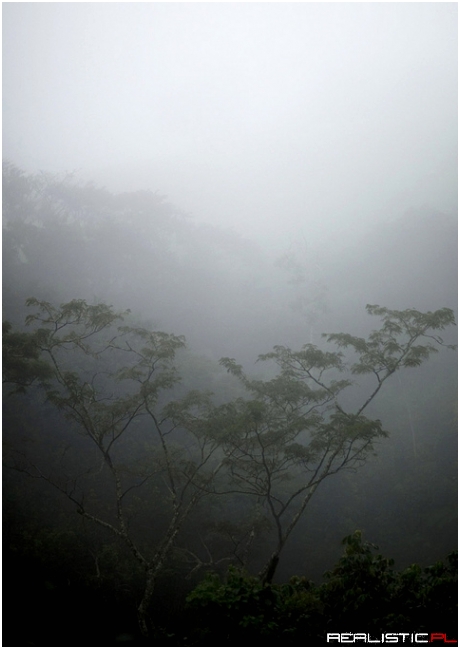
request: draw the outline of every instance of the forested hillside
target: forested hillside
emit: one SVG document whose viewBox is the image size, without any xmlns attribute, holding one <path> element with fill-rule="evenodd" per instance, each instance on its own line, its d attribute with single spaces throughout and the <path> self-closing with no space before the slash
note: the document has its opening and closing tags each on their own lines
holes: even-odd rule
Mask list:
<svg viewBox="0 0 460 649">
<path fill-rule="evenodd" d="M 348 240 L 324 240 L 321 244 L 301 238 L 285 251 L 267 252 L 259 242 L 245 239 L 232 230 L 200 225 L 160 194 L 142 190 L 116 194 L 72 176 L 28 175 L 9 161 L 3 167 L 4 515 L 7 570 L 6 589 L 25 613 L 24 627 L 8 633 L 11 646 L 145 644 L 229 644 L 241 641 L 240 628 L 250 627 L 254 644 L 298 643 L 307 622 L 298 611 L 308 609 L 316 643 L 333 617 L 350 605 L 349 572 L 357 584 L 367 570 L 378 577 L 369 606 L 372 611 L 382 603 L 381 584 L 389 605 L 368 631 L 383 630 L 402 603 L 424 611 L 423 616 L 400 619 L 400 624 L 419 624 L 437 598 L 446 597 L 445 616 L 452 615 L 453 557 L 439 564 L 457 546 L 457 468 L 456 375 L 457 232 L 454 217 L 424 208 L 368 231 L 352 232 Z M 230 596 L 220 582 L 232 564 L 227 583 L 255 607 L 230 613 L 222 603 Z M 275 603 L 276 618 L 267 633 L 265 598 Z M 395 566 L 374 555 L 369 542 L 376 543 Z M 355 572 L 354 556 L 365 557 L 362 575 Z M 347 537 L 345 558 L 339 561 L 341 538 Z M 64 621 L 65 636 L 54 626 L 57 615 Z M 432 625 L 448 620 L 437 610 Z M 217 618 L 209 629 L 200 615 Z M 211 568 L 221 576 L 202 580 Z"/>
</svg>

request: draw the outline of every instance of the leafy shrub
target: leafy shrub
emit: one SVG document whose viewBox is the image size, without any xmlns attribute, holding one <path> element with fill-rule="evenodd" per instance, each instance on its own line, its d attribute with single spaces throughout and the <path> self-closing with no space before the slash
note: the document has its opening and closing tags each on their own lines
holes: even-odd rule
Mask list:
<svg viewBox="0 0 460 649">
<path fill-rule="evenodd" d="M 440 561 L 424 569 L 414 564 L 399 573 L 393 570 L 393 561 L 375 553 L 377 546 L 363 540 L 360 530 L 344 538 L 345 551 L 332 571 L 325 573 L 326 582 L 318 586 L 303 577 L 294 577 L 286 584 L 263 585 L 263 581 L 231 566 L 224 581 L 216 573 L 210 573 L 187 598 L 189 637 L 193 644 L 229 646 L 256 645 L 308 646 L 325 644 L 326 633 L 340 629 L 377 634 L 404 628 L 419 632 L 432 632 L 437 627 L 455 633 L 453 626 L 457 618 L 457 552 L 450 553 L 445 563 Z"/>
</svg>

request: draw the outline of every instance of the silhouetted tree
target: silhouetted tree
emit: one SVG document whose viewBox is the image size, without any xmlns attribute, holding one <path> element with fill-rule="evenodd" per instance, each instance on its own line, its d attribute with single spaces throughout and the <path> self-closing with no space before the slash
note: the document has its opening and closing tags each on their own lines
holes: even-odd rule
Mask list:
<svg viewBox="0 0 460 649">
<path fill-rule="evenodd" d="M 220 407 L 217 414 L 219 439 L 225 454 L 229 482 L 228 491 L 250 495 L 263 505 L 276 530 L 275 549 L 260 575 L 263 582 L 272 582 L 282 550 L 320 484 L 328 477 L 346 469 L 354 469 L 362 464 L 373 450 L 375 442 L 387 435 L 378 419 L 369 419 L 363 413 L 379 392 L 386 381 L 398 370 L 418 366 L 438 349 L 432 344 L 450 347 L 435 332 L 455 323 L 453 311 L 446 308 L 434 312 L 422 313 L 413 309 L 398 311 L 367 304 L 368 314 L 382 317 L 382 326 L 366 339 L 346 334 L 324 334 L 328 342 L 333 342 L 340 348 L 352 348 L 358 359 L 351 365 L 345 362 L 342 352 L 325 352 L 308 343 L 299 352 L 277 345 L 272 352 L 259 356 L 259 360 L 275 362 L 278 370 L 276 377 L 267 381 L 249 379 L 234 359 L 222 358 L 221 364 L 241 381 L 251 397 L 237 399 Z M 375 386 L 354 411 L 349 412 L 340 404 L 340 395 L 353 385 L 351 377 L 358 374 L 372 374 Z M 345 371 L 349 378 L 339 379 Z"/>
<path fill-rule="evenodd" d="M 90 441 L 96 455 L 89 454 L 85 467 L 81 467 L 78 474 L 67 475 L 63 466 L 57 477 L 47 472 L 18 449 L 12 455 L 13 467 L 53 485 L 75 504 L 79 514 L 103 528 L 125 543 L 145 574 L 144 593 L 138 607 L 139 625 L 145 636 L 149 633 L 148 608 L 153 595 L 156 579 L 172 549 L 178 533 L 191 512 L 209 488 L 221 466 L 213 462 L 219 442 L 206 435 L 201 419 L 210 407 L 209 397 L 196 391 L 190 393 L 181 400 L 165 400 L 165 396 L 180 380 L 174 364 L 175 353 L 184 347 L 184 337 L 119 324 L 128 313 L 116 313 L 107 304 L 89 305 L 83 300 L 74 300 L 57 308 L 47 302 L 29 299 L 28 306 L 37 307 L 37 312 L 27 317 L 27 324 L 37 326 L 32 334 L 11 332 L 9 325 L 4 342 L 5 379 L 23 390 L 33 383 L 42 390 L 47 400 L 76 425 L 76 433 Z M 155 477 L 160 475 L 167 491 L 168 516 L 156 546 L 148 553 L 141 547 L 129 522 L 130 496 Z M 89 475 L 104 472 L 111 483 L 113 508 L 109 511 L 96 512 L 85 492 L 85 481 Z M 147 421 L 148 437 L 140 457 L 119 452 L 129 436 L 134 443 L 139 433 L 139 421 Z"/>
</svg>

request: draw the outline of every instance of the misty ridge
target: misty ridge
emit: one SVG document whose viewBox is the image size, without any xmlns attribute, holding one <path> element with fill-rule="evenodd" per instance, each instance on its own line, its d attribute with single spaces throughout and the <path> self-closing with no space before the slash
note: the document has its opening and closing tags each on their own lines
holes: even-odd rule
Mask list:
<svg viewBox="0 0 460 649">
<path fill-rule="evenodd" d="M 384 634 L 400 631 L 443 644 L 457 638 L 457 453 L 458 67 L 457 4 L 447 3 L 6 3 L 3 8 L 3 489 L 7 616 L 2 643 L 12 646 L 339 646 L 344 631 L 351 631 L 356 645 L 393 644 Z"/>
<path fill-rule="evenodd" d="M 278 254 L 264 251 L 261 245 L 228 229 L 199 224 L 159 194 L 144 190 L 114 194 L 93 184 L 44 173 L 30 177 L 7 161 L 4 165 L 4 217 L 5 291 L 13 294 L 18 306 L 35 293 L 48 300 L 59 278 L 57 299 L 63 301 L 78 297 L 94 301 L 102 298 L 118 308 L 128 308 L 157 327 L 181 332 L 198 352 L 219 355 L 242 352 L 251 358 L 279 343 L 297 347 L 307 342 L 318 344 L 322 333 L 338 325 L 350 328 L 353 317 L 370 301 L 396 308 L 412 307 L 427 311 L 456 304 L 456 222 L 454 216 L 425 208 L 410 211 L 394 221 L 357 234 L 354 241 L 338 249 L 336 244 L 318 246 L 303 237 Z M 19 296 L 16 278 L 25 274 L 35 279 Z M 34 263 L 39 264 L 39 274 L 27 273 Z M 37 248 L 42 239 L 44 248 Z"/>
</svg>

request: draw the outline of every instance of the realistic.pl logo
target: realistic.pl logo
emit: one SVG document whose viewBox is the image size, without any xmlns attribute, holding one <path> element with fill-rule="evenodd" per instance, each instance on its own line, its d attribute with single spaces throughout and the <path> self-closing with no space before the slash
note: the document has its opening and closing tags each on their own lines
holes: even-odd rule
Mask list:
<svg viewBox="0 0 460 649">
<path fill-rule="evenodd" d="M 423 644 L 430 643 L 457 644 L 457 639 L 450 639 L 446 633 L 383 633 L 379 636 L 367 633 L 327 633 L 327 642 L 337 642 L 341 644 L 347 644 L 360 643 L 364 642 L 368 644 Z"/>
</svg>

